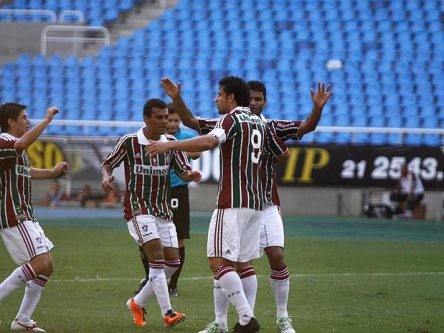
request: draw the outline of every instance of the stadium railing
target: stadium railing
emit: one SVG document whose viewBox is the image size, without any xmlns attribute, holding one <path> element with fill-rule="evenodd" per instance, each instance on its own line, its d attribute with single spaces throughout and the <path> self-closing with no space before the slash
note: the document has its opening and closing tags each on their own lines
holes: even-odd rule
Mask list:
<svg viewBox="0 0 444 333">
<path fill-rule="evenodd" d="M 82 43 L 87 43 L 102 44 L 106 46 L 110 45 L 111 39 L 109 30 L 107 28 L 100 26 L 83 26 L 61 25 L 48 25 L 42 30 L 41 39 L 41 54 L 46 56 L 47 52 L 48 43 L 72 43 L 73 47 L 73 53 L 76 54 L 75 49 L 77 47 Z M 99 37 L 84 35 L 80 35 L 83 33 L 101 33 L 103 37 Z M 72 36 L 67 36 L 66 33 L 72 33 Z"/>
<path fill-rule="evenodd" d="M 444 128 L 426 128 L 376 127 L 365 127 L 329 126 L 318 126 L 314 132 L 339 133 L 351 133 L 351 142 L 356 144 L 356 136 L 360 133 L 378 133 L 399 135 L 399 144 L 403 143 L 405 138 L 409 134 L 425 135 L 429 134 L 438 136 L 442 145 L 444 142 Z M 78 128 L 77 135 L 96 136 L 103 136 L 96 133 L 103 133 L 107 131 L 101 131 L 97 132 L 97 128 L 107 129 L 120 129 L 132 130 L 137 129 L 143 126 L 143 122 L 135 121 L 127 121 L 83 120 L 68 120 L 58 119 L 52 121 L 51 128 L 61 126 Z M 106 136 L 114 136 L 111 130 L 109 135 L 105 135 Z M 39 120 L 34 119 L 30 121 L 35 123 Z M 56 128 L 54 132 L 58 132 Z"/>
<path fill-rule="evenodd" d="M 0 20 L 2 16 L 3 17 L 7 17 L 9 21 L 14 15 L 20 16 L 41 17 L 45 17 L 51 22 L 57 22 L 57 15 L 53 10 L 35 9 L 0 9 Z"/>
</svg>

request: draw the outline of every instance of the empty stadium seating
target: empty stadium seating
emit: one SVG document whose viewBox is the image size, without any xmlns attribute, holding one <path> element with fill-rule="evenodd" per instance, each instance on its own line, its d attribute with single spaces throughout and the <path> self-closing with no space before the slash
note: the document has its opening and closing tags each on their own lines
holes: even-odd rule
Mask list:
<svg viewBox="0 0 444 333">
<path fill-rule="evenodd" d="M 51 10 L 58 14 L 59 14 L 64 10 L 78 10 L 84 14 L 88 24 L 95 26 L 101 26 L 117 19 L 120 12 L 128 11 L 132 9 L 135 3 L 140 2 L 140 0 L 115 0 L 99 1 L 77 0 L 15 0 L 11 5 L 4 5 L 0 8 L 9 9 L 40 9 Z M 37 16 L 18 14 L 13 15 L 0 15 L 0 20 L 15 20 L 19 21 L 26 20 L 34 20 L 39 21 L 48 19 L 44 16 Z M 65 21 L 76 21 L 76 17 L 65 17 Z"/>
<path fill-rule="evenodd" d="M 18 99 L 30 106 L 30 117 L 39 117 L 47 105 L 56 104 L 61 105 L 65 119 L 140 120 L 144 100 L 153 97 L 166 98 L 160 87 L 160 79 L 165 76 L 181 82 L 184 99 L 198 116 L 218 117 L 213 100 L 219 79 L 226 74 L 238 75 L 248 80 L 256 79 L 265 82 L 268 92 L 268 105 L 264 114 L 271 118 L 304 119 L 311 109 L 310 88 L 315 88 L 317 80 L 332 83 L 334 94 L 319 125 L 332 126 L 413 127 L 444 128 L 444 37 L 442 21 L 444 1 L 400 0 L 386 1 L 364 0 L 329 1 L 254 0 L 232 1 L 205 0 L 199 1 L 181 0 L 177 7 L 166 11 L 162 16 L 128 38 L 121 38 L 113 47 L 104 47 L 97 56 L 83 59 L 21 55 L 14 64 L 3 65 L 0 79 L 0 96 L 2 101 Z M 443 141 L 437 134 L 409 134 L 402 138 L 399 134 L 371 133 L 323 133 L 307 135 L 308 140 L 316 142 L 398 144 L 403 141 L 413 145 L 435 145 Z M 94 1 L 66 0 L 56 1 L 16 1 L 16 6 L 33 3 L 35 7 L 58 6 L 54 9 L 81 9 L 90 14 Z M 118 14 L 115 9 L 128 10 L 135 1 L 115 1 L 100 2 L 103 6 L 97 15 L 104 20 L 114 20 Z M 332 59 L 338 59 L 343 63 L 343 68 L 329 69 L 325 65 Z M 117 133 L 111 127 L 98 132 L 108 135 Z M 87 14 L 90 21 L 96 16 Z"/>
</svg>

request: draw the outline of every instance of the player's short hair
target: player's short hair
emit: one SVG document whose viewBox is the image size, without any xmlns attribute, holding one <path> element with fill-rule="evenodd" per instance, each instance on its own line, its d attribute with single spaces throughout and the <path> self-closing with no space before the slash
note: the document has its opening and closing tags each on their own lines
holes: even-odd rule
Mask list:
<svg viewBox="0 0 444 333">
<path fill-rule="evenodd" d="M 153 112 L 153 108 L 165 109 L 167 107 L 166 103 L 162 100 L 157 98 L 155 98 L 148 100 L 145 104 L 143 110 L 143 115 L 146 116 L 151 116 L 152 110 Z"/>
<path fill-rule="evenodd" d="M 250 103 L 250 91 L 245 81 L 239 77 L 231 76 L 226 76 L 219 81 L 219 87 L 227 94 L 233 94 L 235 99 L 238 106 L 248 107 Z"/>
<path fill-rule="evenodd" d="M 169 114 L 174 114 L 178 112 L 175 109 L 174 103 L 171 102 L 166 104 L 168 111 Z"/>
<path fill-rule="evenodd" d="M 1 105 L 0 106 L 0 129 L 2 133 L 7 132 L 8 128 L 9 130 L 8 121 L 10 119 L 17 120 L 21 112 L 27 108 L 27 106 L 22 104 L 16 103 L 5 103 Z"/>
<path fill-rule="evenodd" d="M 256 80 L 252 80 L 247 82 L 247 86 L 248 86 L 250 90 L 257 92 L 262 92 L 265 100 L 266 98 L 266 89 L 265 85 L 261 82 Z"/>
</svg>

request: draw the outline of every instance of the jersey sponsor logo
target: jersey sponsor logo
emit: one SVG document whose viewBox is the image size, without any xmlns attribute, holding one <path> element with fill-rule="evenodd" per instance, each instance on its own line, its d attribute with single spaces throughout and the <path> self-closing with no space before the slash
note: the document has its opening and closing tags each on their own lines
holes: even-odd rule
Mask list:
<svg viewBox="0 0 444 333">
<path fill-rule="evenodd" d="M 136 164 L 135 166 L 134 164 L 134 172 L 135 174 L 148 175 L 167 175 L 169 172 L 169 166 L 149 166 Z"/>
<path fill-rule="evenodd" d="M 238 117 L 239 121 L 242 122 L 247 122 L 257 124 L 262 124 L 262 120 L 258 117 L 254 117 L 247 114 L 239 114 Z"/>
<path fill-rule="evenodd" d="M 32 168 L 21 165 L 17 165 L 15 166 L 16 172 L 16 174 L 19 175 L 26 177 L 31 177 L 31 169 Z"/>
</svg>

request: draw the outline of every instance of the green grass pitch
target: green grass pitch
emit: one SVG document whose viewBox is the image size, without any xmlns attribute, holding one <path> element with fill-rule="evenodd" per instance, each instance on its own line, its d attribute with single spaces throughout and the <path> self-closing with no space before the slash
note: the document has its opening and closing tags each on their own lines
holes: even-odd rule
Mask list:
<svg viewBox="0 0 444 333">
<path fill-rule="evenodd" d="M 298 332 L 342 332 L 444 332 L 444 224 L 432 222 L 320 218 L 286 217 L 286 244 L 285 255 L 291 276 L 291 290 L 289 300 L 289 311 Z M 53 219 L 41 218 L 40 222 L 54 244 L 55 271 L 33 316 L 47 332 L 191 332 L 196 333 L 213 320 L 212 277 L 206 261 L 206 230 L 210 214 L 193 214 L 191 239 L 186 242 L 186 262 L 179 283 L 179 297 L 172 297 L 173 307 L 187 314 L 186 321 L 173 328 L 164 327 L 157 303 L 152 299 L 147 306 L 147 328 L 138 328 L 133 325 L 131 317 L 124 305 L 144 275 L 139 258 L 137 246 L 130 237 L 122 220 L 117 218 L 66 218 L 55 210 Z M 276 316 L 275 305 L 270 286 L 267 260 L 263 258 L 255 262 L 259 285 L 255 314 L 262 326 L 261 332 L 274 333 Z M 0 304 L 0 332 L 7 332 L 18 308 L 23 292 L 20 288 Z M 0 246 L 0 280 L 4 279 L 15 267 L 5 248 Z M 229 315 L 230 328 L 238 320 L 232 308 Z"/>
</svg>

